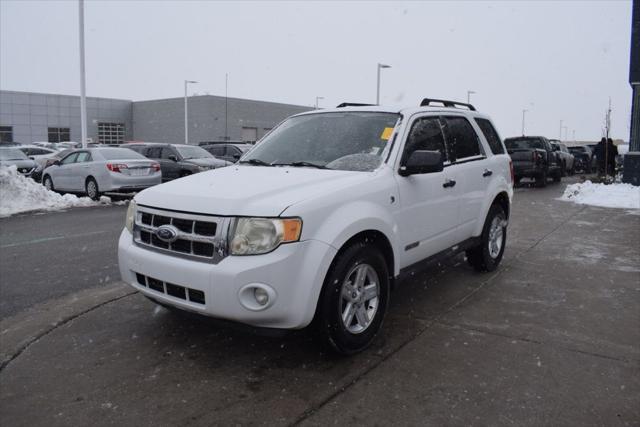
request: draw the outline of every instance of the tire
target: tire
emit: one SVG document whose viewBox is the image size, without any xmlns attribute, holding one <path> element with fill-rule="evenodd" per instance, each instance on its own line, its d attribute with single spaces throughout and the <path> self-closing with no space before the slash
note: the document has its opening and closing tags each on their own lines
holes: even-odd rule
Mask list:
<svg viewBox="0 0 640 427">
<path fill-rule="evenodd" d="M 553 178 L 553 182 L 557 183 L 560 182 L 563 175 L 562 173 L 562 169 L 561 169 L 554 173 Z"/>
<path fill-rule="evenodd" d="M 375 246 L 362 242 L 357 242 L 348 247 L 337 256 L 327 274 L 319 300 L 314 321 L 316 337 L 323 345 L 340 354 L 347 355 L 354 354 L 365 349 L 370 345 L 381 328 L 388 304 L 390 284 L 387 264 L 383 255 Z M 358 277 L 364 277 L 355 289 L 351 287 Z"/>
<path fill-rule="evenodd" d="M 187 171 L 181 171 L 180 174 L 180 178 L 185 177 L 193 174 L 191 173 L 193 172 Z"/>
<path fill-rule="evenodd" d="M 567 172 L 566 165 L 563 161 L 560 166 L 561 166 L 560 172 L 560 176 L 562 177 L 567 176 Z"/>
<path fill-rule="evenodd" d="M 501 261 L 505 250 L 507 233 L 506 216 L 503 209 L 500 205 L 494 204 L 491 207 L 487 215 L 481 236 L 481 241 L 480 245 L 466 251 L 467 262 L 477 271 L 484 272 L 490 272 L 495 270 Z"/>
<path fill-rule="evenodd" d="M 514 183 L 516 184 L 514 185 L 519 185 L 521 181 L 521 177 L 516 177 Z"/>
<path fill-rule="evenodd" d="M 548 171 L 544 170 L 535 178 L 537 188 L 538 187 L 540 187 L 542 188 L 547 186 L 547 172 Z"/>
<path fill-rule="evenodd" d="M 51 178 L 49 175 L 46 175 L 43 179 L 42 181 L 45 188 L 50 191 L 55 192 L 55 190 L 52 179 Z"/>
<path fill-rule="evenodd" d="M 100 194 L 97 182 L 93 178 L 89 178 L 86 180 L 85 187 L 85 192 L 87 196 L 88 197 L 95 201 L 99 200 L 100 198 Z"/>
</svg>

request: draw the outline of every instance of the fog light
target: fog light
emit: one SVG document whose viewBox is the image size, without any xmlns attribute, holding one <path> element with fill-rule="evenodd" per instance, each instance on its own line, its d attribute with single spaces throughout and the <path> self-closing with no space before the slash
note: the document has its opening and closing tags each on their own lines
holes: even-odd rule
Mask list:
<svg viewBox="0 0 640 427">
<path fill-rule="evenodd" d="M 254 297 L 257 303 L 263 306 L 267 304 L 269 300 L 269 296 L 265 289 L 261 288 L 254 288 Z"/>
</svg>

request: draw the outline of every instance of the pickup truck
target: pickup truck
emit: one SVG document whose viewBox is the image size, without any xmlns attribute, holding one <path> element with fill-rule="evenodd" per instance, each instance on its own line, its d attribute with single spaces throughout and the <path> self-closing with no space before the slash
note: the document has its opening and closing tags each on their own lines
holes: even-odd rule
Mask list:
<svg viewBox="0 0 640 427">
<path fill-rule="evenodd" d="M 138 193 L 130 203 L 118 246 L 120 273 L 125 282 L 160 305 L 262 328 L 293 329 L 309 328 L 321 342 L 340 354 L 352 354 L 367 348 L 381 328 L 394 286 L 426 262 L 465 252 L 468 263 L 479 272 L 496 270 L 505 250 L 513 187 L 511 160 L 489 117 L 475 111 L 472 105 L 424 99 L 420 107 L 398 108 L 342 105 L 334 109 L 315 110 L 290 117 L 276 127 L 234 165 L 181 178 Z"/>
<path fill-rule="evenodd" d="M 553 178 L 554 182 L 560 182 L 562 174 L 562 163 L 557 154 L 553 149 L 550 142 L 545 137 L 535 136 L 524 136 L 520 137 L 514 137 L 505 139 L 504 143 L 513 162 L 515 177 L 515 183 L 519 183 L 523 177 L 535 179 L 537 186 L 541 187 L 545 187 L 549 176 Z"/>
<path fill-rule="evenodd" d="M 565 144 L 558 140 L 552 140 L 549 140 L 553 149 L 561 162 L 562 168 L 562 176 L 569 175 L 573 175 L 575 171 L 575 159 L 574 155 L 570 152 Z"/>
</svg>

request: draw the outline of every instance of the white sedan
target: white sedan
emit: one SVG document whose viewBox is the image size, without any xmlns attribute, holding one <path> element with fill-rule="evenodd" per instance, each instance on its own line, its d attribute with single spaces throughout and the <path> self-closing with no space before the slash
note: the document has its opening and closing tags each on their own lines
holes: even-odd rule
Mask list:
<svg viewBox="0 0 640 427">
<path fill-rule="evenodd" d="M 129 149 L 108 147 L 110 148 L 91 148 L 74 150 L 61 159 L 56 161 L 44 170 L 42 181 L 44 186 L 49 190 L 79 193 L 83 193 L 95 200 L 99 199 L 101 193 L 112 192 L 129 193 L 139 191 L 154 185 L 161 183 L 161 173 L 159 164 Z"/>
</svg>

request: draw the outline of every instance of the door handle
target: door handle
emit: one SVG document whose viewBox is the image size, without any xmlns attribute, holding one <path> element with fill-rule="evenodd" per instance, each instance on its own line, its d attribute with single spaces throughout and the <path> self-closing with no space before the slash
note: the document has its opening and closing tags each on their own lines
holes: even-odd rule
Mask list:
<svg viewBox="0 0 640 427">
<path fill-rule="evenodd" d="M 443 184 L 443 188 L 448 188 L 453 187 L 456 185 L 456 181 L 451 179 L 446 179 L 444 183 Z"/>
<path fill-rule="evenodd" d="M 486 169 L 485 169 L 482 175 L 483 177 L 487 177 L 492 175 L 492 170 Z"/>
</svg>

